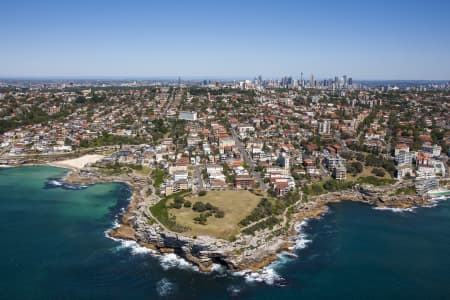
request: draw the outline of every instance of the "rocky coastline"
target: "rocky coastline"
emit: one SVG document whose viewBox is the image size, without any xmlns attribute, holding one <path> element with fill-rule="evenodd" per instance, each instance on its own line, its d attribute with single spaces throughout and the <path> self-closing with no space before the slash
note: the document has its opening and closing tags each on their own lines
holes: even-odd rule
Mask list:
<svg viewBox="0 0 450 300">
<path fill-rule="evenodd" d="M 132 188 L 132 196 L 129 204 L 119 219 L 119 225 L 107 232 L 112 238 L 136 241 L 140 245 L 161 254 L 173 253 L 195 265 L 203 272 L 210 272 L 215 265 L 221 265 L 231 271 L 248 271 L 257 272 L 277 260 L 279 252 L 294 252 L 295 238 L 298 234 L 295 225 L 307 219 L 317 219 L 323 216 L 329 209 L 328 204 L 344 201 L 356 201 L 379 207 L 408 209 L 429 204 L 429 200 L 415 195 L 386 196 L 388 190 L 393 190 L 389 186 L 380 188 L 369 186 L 360 186 L 356 189 L 324 194 L 319 196 L 311 197 L 308 202 L 298 204 L 292 217 L 284 226 L 276 226 L 271 230 L 267 229 L 256 232 L 254 236 L 240 235 L 233 242 L 204 236 L 192 237 L 168 230 L 156 222 L 148 222 L 151 218 L 149 207 L 155 203 L 147 199 L 142 191 L 145 185 L 140 178 L 125 175 L 119 176 L 87 176 L 71 170 L 64 179 L 68 183 L 124 182 Z"/>
</svg>

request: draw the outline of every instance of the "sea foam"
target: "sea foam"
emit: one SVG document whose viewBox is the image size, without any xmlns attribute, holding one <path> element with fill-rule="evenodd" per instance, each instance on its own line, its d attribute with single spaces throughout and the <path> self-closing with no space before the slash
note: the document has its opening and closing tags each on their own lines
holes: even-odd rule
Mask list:
<svg viewBox="0 0 450 300">
<path fill-rule="evenodd" d="M 382 207 L 373 207 L 374 210 L 390 211 L 396 213 L 410 212 L 414 212 L 417 207 L 405 208 L 400 208 Z"/>
<path fill-rule="evenodd" d="M 170 281 L 166 278 L 162 278 L 161 280 L 156 283 L 156 290 L 159 296 L 164 297 L 165 297 L 173 293 L 174 292 L 176 287 L 175 284 Z"/>
<path fill-rule="evenodd" d="M 258 272 L 250 271 L 246 270 L 239 272 L 232 273 L 236 276 L 243 276 L 247 283 L 264 283 L 270 285 L 278 285 L 280 286 L 284 284 L 285 280 L 282 276 L 278 274 L 277 269 L 283 265 L 290 262 L 293 259 L 297 258 L 296 254 L 285 252 L 278 254 L 278 259 L 265 268 Z M 297 250 L 306 248 L 308 244 L 312 242 L 312 240 L 308 239 L 308 235 L 303 231 L 308 224 L 309 219 L 306 219 L 301 222 L 295 224 L 295 229 L 298 235 L 292 239 L 295 243 L 291 250 L 295 249 Z"/>
<path fill-rule="evenodd" d="M 195 266 L 189 262 L 173 253 L 168 254 L 158 255 L 161 265 L 165 271 L 172 268 L 176 268 L 188 270 L 199 271 L 198 267 Z"/>
<path fill-rule="evenodd" d="M 230 295 L 231 296 L 235 297 L 236 296 L 240 293 L 241 293 L 242 289 L 240 286 L 234 285 L 230 285 L 227 289 L 227 291 Z"/>
<path fill-rule="evenodd" d="M 429 208 L 436 207 L 441 201 L 445 201 L 450 199 L 450 198 L 443 196 L 442 197 L 432 198 L 433 199 L 429 200 L 429 204 L 424 206 L 424 207 Z"/>
<path fill-rule="evenodd" d="M 46 184 L 46 188 L 60 188 L 68 190 L 81 190 L 85 189 L 89 187 L 89 185 L 83 184 L 71 184 L 65 183 L 63 179 L 59 178 L 48 178 L 48 180 Z"/>
<path fill-rule="evenodd" d="M 125 249 L 129 249 L 130 253 L 133 255 L 154 254 L 156 253 L 152 250 L 148 248 L 139 245 L 136 241 L 119 239 L 108 236 L 111 239 L 121 244 L 114 248 L 119 251 Z"/>
<path fill-rule="evenodd" d="M 308 244 L 312 242 L 312 240 L 308 239 L 308 235 L 304 232 L 304 229 L 308 224 L 309 219 L 307 217 L 306 219 L 299 223 L 295 224 L 294 228 L 296 229 L 297 235 L 294 239 L 296 245 L 292 248 L 297 250 L 306 248 Z"/>
<path fill-rule="evenodd" d="M 243 271 L 243 274 L 242 274 L 244 278 L 247 283 L 264 283 L 268 285 L 272 285 L 277 284 L 285 280 L 275 271 L 275 270 L 273 266 L 269 266 L 264 268 L 259 272 Z"/>
<path fill-rule="evenodd" d="M 63 184 L 63 183 L 57 180 L 51 180 L 47 183 L 50 185 L 52 185 L 56 187 L 64 185 Z"/>
</svg>

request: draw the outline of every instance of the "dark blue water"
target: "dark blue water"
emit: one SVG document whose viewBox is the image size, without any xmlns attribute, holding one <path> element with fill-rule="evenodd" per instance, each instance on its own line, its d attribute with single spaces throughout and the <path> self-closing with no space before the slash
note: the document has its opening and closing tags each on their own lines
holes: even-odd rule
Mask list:
<svg viewBox="0 0 450 300">
<path fill-rule="evenodd" d="M 247 281 L 243 278 L 217 273 L 207 275 L 192 271 L 189 266 L 176 267 L 180 262 L 167 257 L 159 258 L 107 238 L 104 233 L 113 223 L 115 216 L 126 203 L 130 193 L 126 186 L 119 184 L 98 184 L 82 190 L 68 190 L 60 188 L 46 188 L 46 179 L 63 175 L 65 170 L 48 167 L 26 167 L 0 170 L 0 231 L 1 235 L 0 260 L 0 299 L 248 299 L 450 299 L 450 200 L 432 208 L 420 208 L 414 212 L 398 213 L 379 211 L 358 203 L 340 203 L 332 206 L 332 212 L 319 221 L 311 221 L 304 231 L 312 242 L 305 248 L 298 251 L 298 258 L 285 258 L 273 267 L 286 281 L 286 285 L 282 287 Z"/>
</svg>

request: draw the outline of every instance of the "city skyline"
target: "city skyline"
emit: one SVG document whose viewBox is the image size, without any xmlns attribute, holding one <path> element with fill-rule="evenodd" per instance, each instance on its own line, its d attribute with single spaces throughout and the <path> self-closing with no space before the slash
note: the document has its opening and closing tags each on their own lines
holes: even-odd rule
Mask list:
<svg viewBox="0 0 450 300">
<path fill-rule="evenodd" d="M 368 3 L 357 1 L 324 1 L 320 3 L 285 1 L 269 4 L 252 1 L 241 2 L 231 1 L 224 5 L 202 1 L 168 4 L 152 1 L 135 1 L 126 4 L 113 1 L 79 2 L 75 5 L 48 0 L 37 3 L 30 1 L 7 1 L 3 7 L 6 13 L 0 22 L 0 32 L 4 38 L 4 47 L 0 48 L 0 77 L 29 78 L 169 78 L 252 78 L 260 74 L 265 78 L 280 78 L 285 75 L 299 77 L 301 72 L 308 78 L 312 73 L 319 80 L 349 73 L 356 80 L 448 80 L 450 75 L 450 38 L 446 31 L 450 27 L 449 4 L 443 1 L 404 1 Z"/>
</svg>

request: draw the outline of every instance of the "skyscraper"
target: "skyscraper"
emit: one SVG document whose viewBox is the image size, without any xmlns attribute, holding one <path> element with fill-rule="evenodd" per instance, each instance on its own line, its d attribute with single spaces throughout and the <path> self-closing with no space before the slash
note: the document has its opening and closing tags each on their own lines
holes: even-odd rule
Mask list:
<svg viewBox="0 0 450 300">
<path fill-rule="evenodd" d="M 335 76 L 334 81 L 335 87 L 338 88 L 339 88 L 339 80 L 338 76 Z"/>
</svg>

